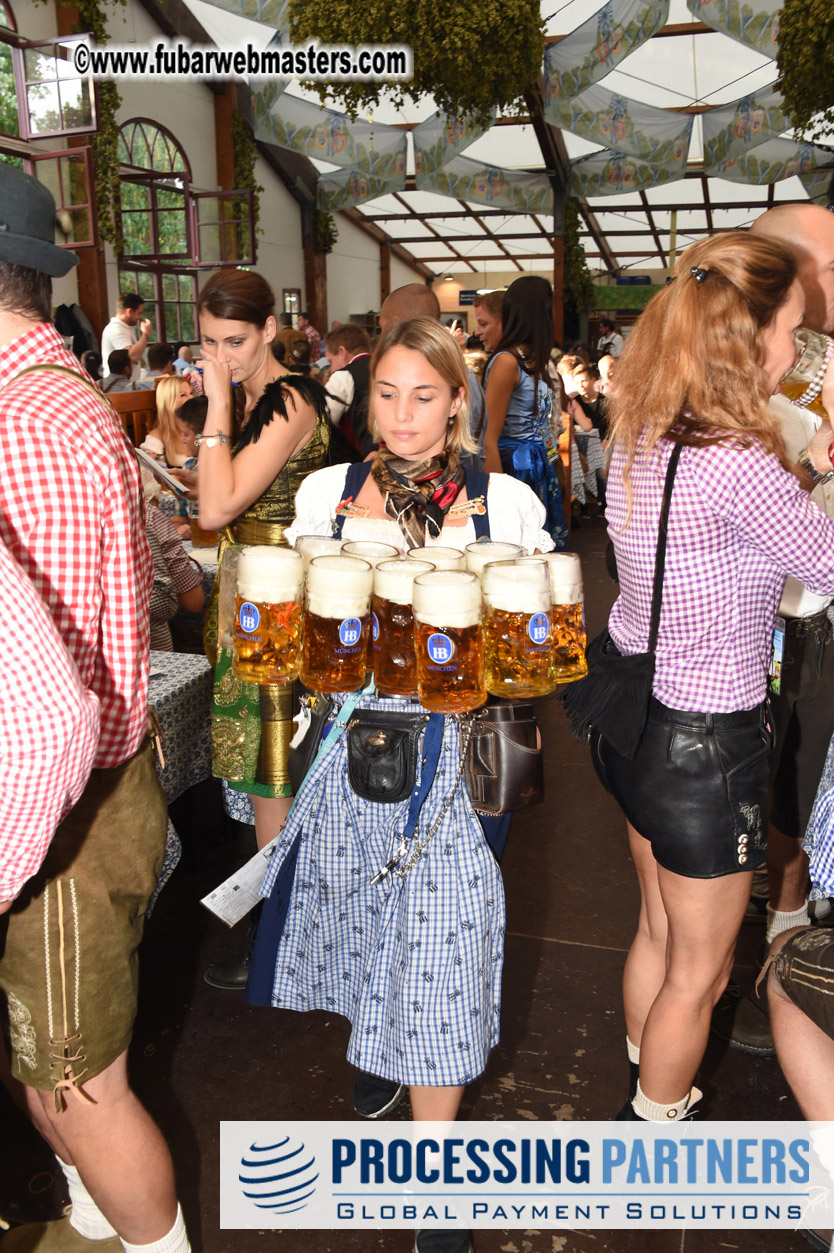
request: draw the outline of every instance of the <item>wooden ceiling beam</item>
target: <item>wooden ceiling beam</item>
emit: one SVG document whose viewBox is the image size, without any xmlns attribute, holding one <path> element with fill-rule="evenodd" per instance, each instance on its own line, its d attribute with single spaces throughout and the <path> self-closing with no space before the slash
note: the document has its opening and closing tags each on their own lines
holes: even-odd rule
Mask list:
<svg viewBox="0 0 834 1253">
<path fill-rule="evenodd" d="M 434 237 L 451 250 L 457 260 L 465 261 L 473 272 L 477 272 L 475 266 L 464 257 L 434 228 L 430 224 L 426 223 L 426 227 Z M 400 193 L 394 193 L 394 197 L 398 203 L 408 209 L 408 204 L 403 199 Z"/>
</svg>

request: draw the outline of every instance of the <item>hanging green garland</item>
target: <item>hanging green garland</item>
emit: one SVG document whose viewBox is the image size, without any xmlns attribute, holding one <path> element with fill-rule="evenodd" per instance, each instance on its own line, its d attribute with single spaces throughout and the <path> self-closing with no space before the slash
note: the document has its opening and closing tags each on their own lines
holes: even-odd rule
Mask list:
<svg viewBox="0 0 834 1253">
<path fill-rule="evenodd" d="M 315 216 L 315 240 L 314 245 L 315 251 L 326 254 L 331 252 L 338 238 L 338 232 L 333 215 L 317 209 Z"/>
<path fill-rule="evenodd" d="M 299 45 L 314 39 L 321 44 L 409 44 L 414 52 L 413 78 L 408 83 L 360 82 L 315 84 L 322 100 L 328 95 L 336 98 L 351 116 L 376 106 L 386 85 L 392 88 L 396 104 L 433 94 L 438 108 L 454 116 L 469 116 L 488 126 L 494 106 L 505 111 L 525 111 L 523 93 L 536 83 L 541 70 L 545 39 L 539 6 L 527 0 L 412 0 L 412 4 L 392 4 L 390 0 L 327 0 L 327 4 L 314 4 L 306 0 L 289 0 L 292 43 Z"/>
<path fill-rule="evenodd" d="M 780 74 L 779 87 L 784 97 L 786 110 L 797 131 L 797 137 L 831 140 L 831 132 L 834 127 L 834 12 L 830 0 L 785 0 L 780 16 L 777 63 Z M 823 115 L 812 129 L 811 120 L 818 114 Z"/>
<path fill-rule="evenodd" d="M 587 312 L 591 305 L 594 287 L 592 276 L 588 268 L 580 233 L 580 217 L 576 200 L 568 199 L 566 207 L 564 238 L 564 288 L 563 297 L 566 308 L 573 310 L 578 315 Z"/>
<path fill-rule="evenodd" d="M 236 109 L 232 115 L 233 181 L 235 188 L 252 190 L 252 224 L 255 241 L 263 233 L 260 224 L 260 197 L 265 188 L 256 182 L 256 172 L 257 148 L 251 126 Z M 249 247 L 247 226 L 241 224 L 239 242 L 240 256 L 247 255 Z M 236 217 L 243 216 L 245 209 L 245 202 L 235 200 L 234 205 L 234 213 Z"/>
</svg>

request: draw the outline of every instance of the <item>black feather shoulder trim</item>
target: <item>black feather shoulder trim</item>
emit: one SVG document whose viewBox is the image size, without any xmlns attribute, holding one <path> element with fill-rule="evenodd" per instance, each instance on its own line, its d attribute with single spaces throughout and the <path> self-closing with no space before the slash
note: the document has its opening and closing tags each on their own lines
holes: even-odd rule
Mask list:
<svg viewBox="0 0 834 1253">
<path fill-rule="evenodd" d="M 269 425 L 277 414 L 285 420 L 289 420 L 286 400 L 288 388 L 299 393 L 300 398 L 311 406 L 319 418 L 326 413 L 326 391 L 319 381 L 300 374 L 287 373 L 266 386 L 264 393 L 253 409 L 248 423 L 237 441 L 237 450 L 257 441 L 265 427 Z"/>
</svg>

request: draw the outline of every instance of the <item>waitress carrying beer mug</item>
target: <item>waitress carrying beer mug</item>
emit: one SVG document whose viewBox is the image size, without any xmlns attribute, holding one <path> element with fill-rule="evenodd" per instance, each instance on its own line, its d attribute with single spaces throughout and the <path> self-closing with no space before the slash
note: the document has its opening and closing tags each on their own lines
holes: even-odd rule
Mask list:
<svg viewBox="0 0 834 1253">
<path fill-rule="evenodd" d="M 410 849 L 399 848 L 411 796 L 398 803 L 361 799 L 352 789 L 348 768 L 348 735 L 342 735 L 327 757 L 312 767 L 289 818 L 262 890 L 268 897 L 256 945 L 248 999 L 284 1008 L 338 1010 L 353 1023 L 347 1058 L 361 1071 L 353 1098 L 358 1114 L 376 1118 L 394 1107 L 408 1087 L 414 1120 L 454 1120 L 466 1085 L 480 1076 L 498 1036 L 504 921 L 502 874 L 460 780 L 460 728 L 456 720 L 418 704 L 413 684 L 410 696 L 361 696 L 356 710 L 421 714 L 428 728 L 419 754 L 429 758 L 428 739 L 439 727 L 435 774 L 426 794 Z M 448 552 L 489 537 L 530 553 L 553 549 L 542 504 L 527 486 L 507 475 L 464 472 L 459 453 L 469 447 L 467 370 L 459 347 L 439 321 L 423 318 L 395 325 L 381 339 L 373 356 L 370 407 L 379 450 L 373 462 L 322 469 L 305 480 L 296 496 L 296 516 L 287 536 L 330 535 L 393 546 L 402 557 L 377 566 L 374 605 L 402 623 L 414 604 L 414 619 L 429 624 L 425 631 L 438 668 L 481 618 L 477 574 L 448 567 Z M 280 938 L 269 918 L 279 906 L 276 889 L 284 857 L 297 848 L 298 863 Z M 469 1233 L 449 1233 L 449 1253 L 469 1248 Z M 386 617 L 356 611 L 356 622 L 385 625 Z M 444 570 L 430 569 L 433 546 L 442 547 Z M 483 686 L 483 659 L 472 681 Z M 455 675 L 455 691 L 471 680 Z M 420 560 L 402 560 L 418 548 Z"/>
</svg>

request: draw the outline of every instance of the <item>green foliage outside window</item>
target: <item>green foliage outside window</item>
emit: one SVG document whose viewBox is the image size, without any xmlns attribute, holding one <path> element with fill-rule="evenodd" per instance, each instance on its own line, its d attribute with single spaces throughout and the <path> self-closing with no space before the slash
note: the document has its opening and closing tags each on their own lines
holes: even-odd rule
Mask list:
<svg viewBox="0 0 834 1253">
<path fill-rule="evenodd" d="M 831 140 L 831 131 L 834 126 L 834 10 L 830 0 L 785 0 L 781 13 L 779 31 L 779 47 L 777 63 L 780 74 L 779 86 L 784 96 L 786 110 L 796 128 L 797 136 Z M 812 128 L 811 120 L 817 114 L 823 114 Z"/>
<path fill-rule="evenodd" d="M 489 125 L 494 107 L 507 111 L 524 111 L 523 93 L 535 84 L 540 74 L 544 49 L 544 36 L 539 6 L 528 0 L 414 0 L 409 4 L 392 4 L 390 0 L 329 0 L 323 5 L 307 0 L 290 0 L 291 36 L 297 46 L 315 38 L 320 44 L 365 44 L 386 43 L 411 45 L 415 56 L 412 81 L 390 84 L 397 104 L 432 94 L 439 108 L 455 116 L 467 116 Z M 377 82 L 313 84 L 323 100 L 327 94 L 336 98 L 351 116 L 377 106 L 384 84 Z"/>
</svg>

